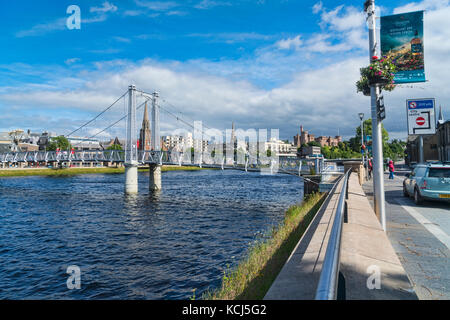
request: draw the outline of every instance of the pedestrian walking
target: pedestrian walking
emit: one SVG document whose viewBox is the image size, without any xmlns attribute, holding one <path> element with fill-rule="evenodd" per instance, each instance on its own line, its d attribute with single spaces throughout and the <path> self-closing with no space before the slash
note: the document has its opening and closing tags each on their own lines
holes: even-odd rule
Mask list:
<svg viewBox="0 0 450 320">
<path fill-rule="evenodd" d="M 389 163 L 388 168 L 389 166 L 389 179 L 394 179 L 394 175 L 395 169 L 394 164 L 392 160 L 390 160 Z"/>
<path fill-rule="evenodd" d="M 370 158 L 368 161 L 368 176 L 370 180 L 372 178 L 373 164 L 373 158 Z"/>
</svg>

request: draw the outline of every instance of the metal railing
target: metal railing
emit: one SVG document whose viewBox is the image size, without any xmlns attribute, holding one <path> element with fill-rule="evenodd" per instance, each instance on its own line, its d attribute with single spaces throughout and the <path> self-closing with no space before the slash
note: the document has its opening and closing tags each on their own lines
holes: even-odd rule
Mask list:
<svg viewBox="0 0 450 320">
<path fill-rule="evenodd" d="M 329 238 L 321 273 L 315 297 L 316 300 L 336 300 L 337 298 L 340 263 L 340 253 L 342 232 L 345 210 L 345 202 L 347 194 L 347 190 L 348 180 L 351 170 L 348 170 L 343 179 L 342 187 L 337 208 L 335 214 L 331 232 Z"/>
</svg>

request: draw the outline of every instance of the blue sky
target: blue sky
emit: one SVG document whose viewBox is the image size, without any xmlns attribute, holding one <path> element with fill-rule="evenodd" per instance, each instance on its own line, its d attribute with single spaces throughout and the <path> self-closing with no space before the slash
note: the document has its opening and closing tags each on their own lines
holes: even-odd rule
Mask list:
<svg viewBox="0 0 450 320">
<path fill-rule="evenodd" d="M 131 81 L 146 91 L 159 90 L 162 97 L 188 117 L 221 129 L 228 128 L 234 119 L 241 128 L 278 128 L 282 138 L 291 138 L 302 124 L 318 135 L 351 135 L 358 124 L 357 117 L 348 116 L 362 111 L 369 115 L 368 99 L 355 94 L 354 86 L 359 67 L 368 61 L 367 32 L 361 12 L 363 1 L 240 0 L 236 1 L 218 0 L 157 1 L 139 0 L 41 1 L 23 0 L 12 5 L 1 2 L 0 12 L 2 49 L 0 53 L 0 131 L 17 128 L 56 131 L 63 134 L 106 107 L 124 92 Z M 389 110 L 385 125 L 397 137 L 406 137 L 406 128 L 397 119 L 405 119 L 404 100 L 409 97 L 433 96 L 448 109 L 449 94 L 439 89 L 449 77 L 440 71 L 439 66 L 449 45 L 448 29 L 441 25 L 449 11 L 449 0 L 399 1 L 379 1 L 381 14 L 427 9 L 426 27 L 430 44 L 426 53 L 429 83 L 401 89 L 385 100 L 396 108 Z M 80 6 L 82 19 L 81 30 L 69 30 L 65 27 L 67 6 L 74 4 Z M 162 131 L 169 133 L 178 126 L 167 118 Z M 121 114 L 117 109 L 116 114 L 95 124 L 100 127 Z M 440 47 L 433 43 L 441 40 Z"/>
</svg>

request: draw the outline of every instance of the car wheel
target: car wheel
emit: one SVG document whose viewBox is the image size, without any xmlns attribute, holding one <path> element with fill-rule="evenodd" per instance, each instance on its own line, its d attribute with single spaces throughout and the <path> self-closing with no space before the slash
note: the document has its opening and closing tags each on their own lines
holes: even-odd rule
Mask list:
<svg viewBox="0 0 450 320">
<path fill-rule="evenodd" d="M 404 197 L 409 197 L 409 193 L 407 191 L 405 184 L 403 184 L 403 193 Z"/>
<path fill-rule="evenodd" d="M 420 194 L 419 190 L 416 188 L 414 192 L 414 200 L 415 204 L 419 205 L 422 204 L 423 200 L 423 199 Z"/>
</svg>

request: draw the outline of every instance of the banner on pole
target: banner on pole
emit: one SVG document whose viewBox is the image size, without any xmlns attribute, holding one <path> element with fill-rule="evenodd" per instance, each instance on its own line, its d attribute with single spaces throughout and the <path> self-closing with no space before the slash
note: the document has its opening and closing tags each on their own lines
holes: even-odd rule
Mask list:
<svg viewBox="0 0 450 320">
<path fill-rule="evenodd" d="M 393 63 L 397 66 L 397 71 L 394 80 L 396 84 L 407 83 L 422 82 L 426 82 L 424 64 L 424 45 L 423 11 L 414 12 L 381 17 L 381 33 L 380 35 L 382 56 L 386 56 L 392 59 Z"/>
</svg>

